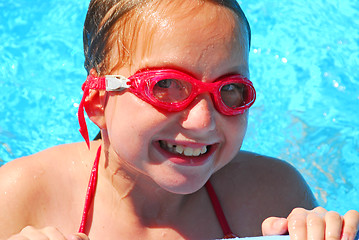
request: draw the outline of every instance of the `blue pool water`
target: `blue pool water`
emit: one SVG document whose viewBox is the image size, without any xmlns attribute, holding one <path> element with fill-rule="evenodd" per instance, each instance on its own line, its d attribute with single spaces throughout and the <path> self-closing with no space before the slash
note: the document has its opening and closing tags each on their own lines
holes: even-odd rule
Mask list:
<svg viewBox="0 0 359 240">
<path fill-rule="evenodd" d="M 262 0 L 260 1 L 239 1 L 252 26 L 252 46 L 250 56 L 251 79 L 254 83 L 258 94 L 257 100 L 250 113 L 250 121 L 243 149 L 279 158 L 288 161 L 300 170 L 323 206 L 342 213 L 351 208 L 359 209 L 359 105 L 359 5 L 350 0 L 305 0 L 301 1 L 289 0 Z M 16 158 L 34 153 L 54 145 L 83 140 L 78 132 L 77 109 L 82 93 L 80 87 L 86 76 L 83 66 L 82 39 L 82 27 L 89 1 L 57 0 L 58 1 L 26 0 L 10 1 L 0 0 L 0 165 Z M 91 124 L 90 135 L 94 136 L 98 130 Z"/>
</svg>

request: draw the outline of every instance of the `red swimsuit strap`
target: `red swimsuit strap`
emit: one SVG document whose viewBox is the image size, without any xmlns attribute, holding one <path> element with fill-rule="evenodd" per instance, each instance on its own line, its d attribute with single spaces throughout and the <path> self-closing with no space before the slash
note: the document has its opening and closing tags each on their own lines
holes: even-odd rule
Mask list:
<svg viewBox="0 0 359 240">
<path fill-rule="evenodd" d="M 96 157 L 94 163 L 91 173 L 90 180 L 88 185 L 87 192 L 85 200 L 85 204 L 83 212 L 81 224 L 79 229 L 79 233 L 85 233 L 85 229 L 89 213 L 94 197 L 96 189 L 97 183 L 98 169 L 99 161 L 101 153 L 101 145 L 100 145 L 97 151 Z"/>
<path fill-rule="evenodd" d="M 215 212 L 218 220 L 221 226 L 224 236 L 225 240 L 227 238 L 234 238 L 238 237 L 234 235 L 231 230 L 228 223 L 221 206 L 218 198 L 210 181 L 208 180 L 205 186 L 209 196 Z"/>
</svg>

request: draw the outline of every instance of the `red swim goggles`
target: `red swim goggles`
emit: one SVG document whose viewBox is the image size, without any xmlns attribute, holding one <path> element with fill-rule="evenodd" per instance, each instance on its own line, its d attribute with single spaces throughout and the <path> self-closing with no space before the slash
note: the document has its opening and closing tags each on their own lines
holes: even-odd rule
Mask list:
<svg viewBox="0 0 359 240">
<path fill-rule="evenodd" d="M 187 74 L 177 70 L 171 69 L 157 69 L 138 72 L 128 78 L 118 75 L 107 75 L 103 77 L 88 76 L 86 81 L 83 85 L 84 95 L 79 108 L 80 131 L 87 142 L 88 137 L 86 124 L 83 115 L 83 103 L 85 98 L 88 94 L 90 89 L 99 89 L 109 91 L 122 91 L 127 89 L 141 99 L 160 109 L 172 112 L 184 110 L 199 94 L 206 92 L 211 93 L 212 99 L 216 108 L 220 113 L 230 116 L 242 114 L 254 103 L 256 96 L 255 90 L 251 81 L 239 74 L 226 76 L 222 77 L 211 83 L 202 82 Z M 86 130 L 85 137 L 83 130 Z"/>
</svg>

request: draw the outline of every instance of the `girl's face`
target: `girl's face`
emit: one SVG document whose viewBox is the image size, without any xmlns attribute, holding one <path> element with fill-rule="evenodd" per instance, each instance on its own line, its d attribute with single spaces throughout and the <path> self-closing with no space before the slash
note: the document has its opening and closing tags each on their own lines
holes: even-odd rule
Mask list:
<svg viewBox="0 0 359 240">
<path fill-rule="evenodd" d="M 109 141 L 109 160 L 112 166 L 148 177 L 165 190 L 175 193 L 192 193 L 202 187 L 212 174 L 230 162 L 240 148 L 246 131 L 247 121 L 247 112 L 241 115 L 233 116 L 225 116 L 217 111 L 209 93 L 200 94 L 185 110 L 178 112 L 166 112 L 158 109 L 140 99 L 133 94 L 126 91 L 122 93 L 110 93 L 105 110 L 106 131 Z M 204 82 L 212 82 L 225 75 L 232 74 L 240 74 L 249 79 L 248 62 L 248 36 L 244 24 L 238 24 L 239 20 L 236 15 L 226 8 L 208 2 L 189 13 L 170 12 L 167 16 L 161 16 L 162 20 L 150 37 L 143 27 L 139 33 L 136 49 L 131 58 L 131 64 L 111 74 L 120 74 L 128 77 L 140 69 L 157 68 L 173 68 L 187 73 Z"/>
</svg>

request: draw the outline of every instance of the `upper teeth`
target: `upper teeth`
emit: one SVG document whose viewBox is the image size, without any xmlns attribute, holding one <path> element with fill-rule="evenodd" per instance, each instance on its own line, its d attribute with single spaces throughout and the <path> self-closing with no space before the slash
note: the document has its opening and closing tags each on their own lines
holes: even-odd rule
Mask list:
<svg viewBox="0 0 359 240">
<path fill-rule="evenodd" d="M 207 146 L 204 146 L 200 148 L 195 148 L 187 147 L 180 145 L 174 145 L 170 143 L 162 141 L 160 141 L 161 146 L 166 148 L 168 150 L 175 153 L 182 154 L 186 156 L 198 156 L 207 152 Z"/>
</svg>

